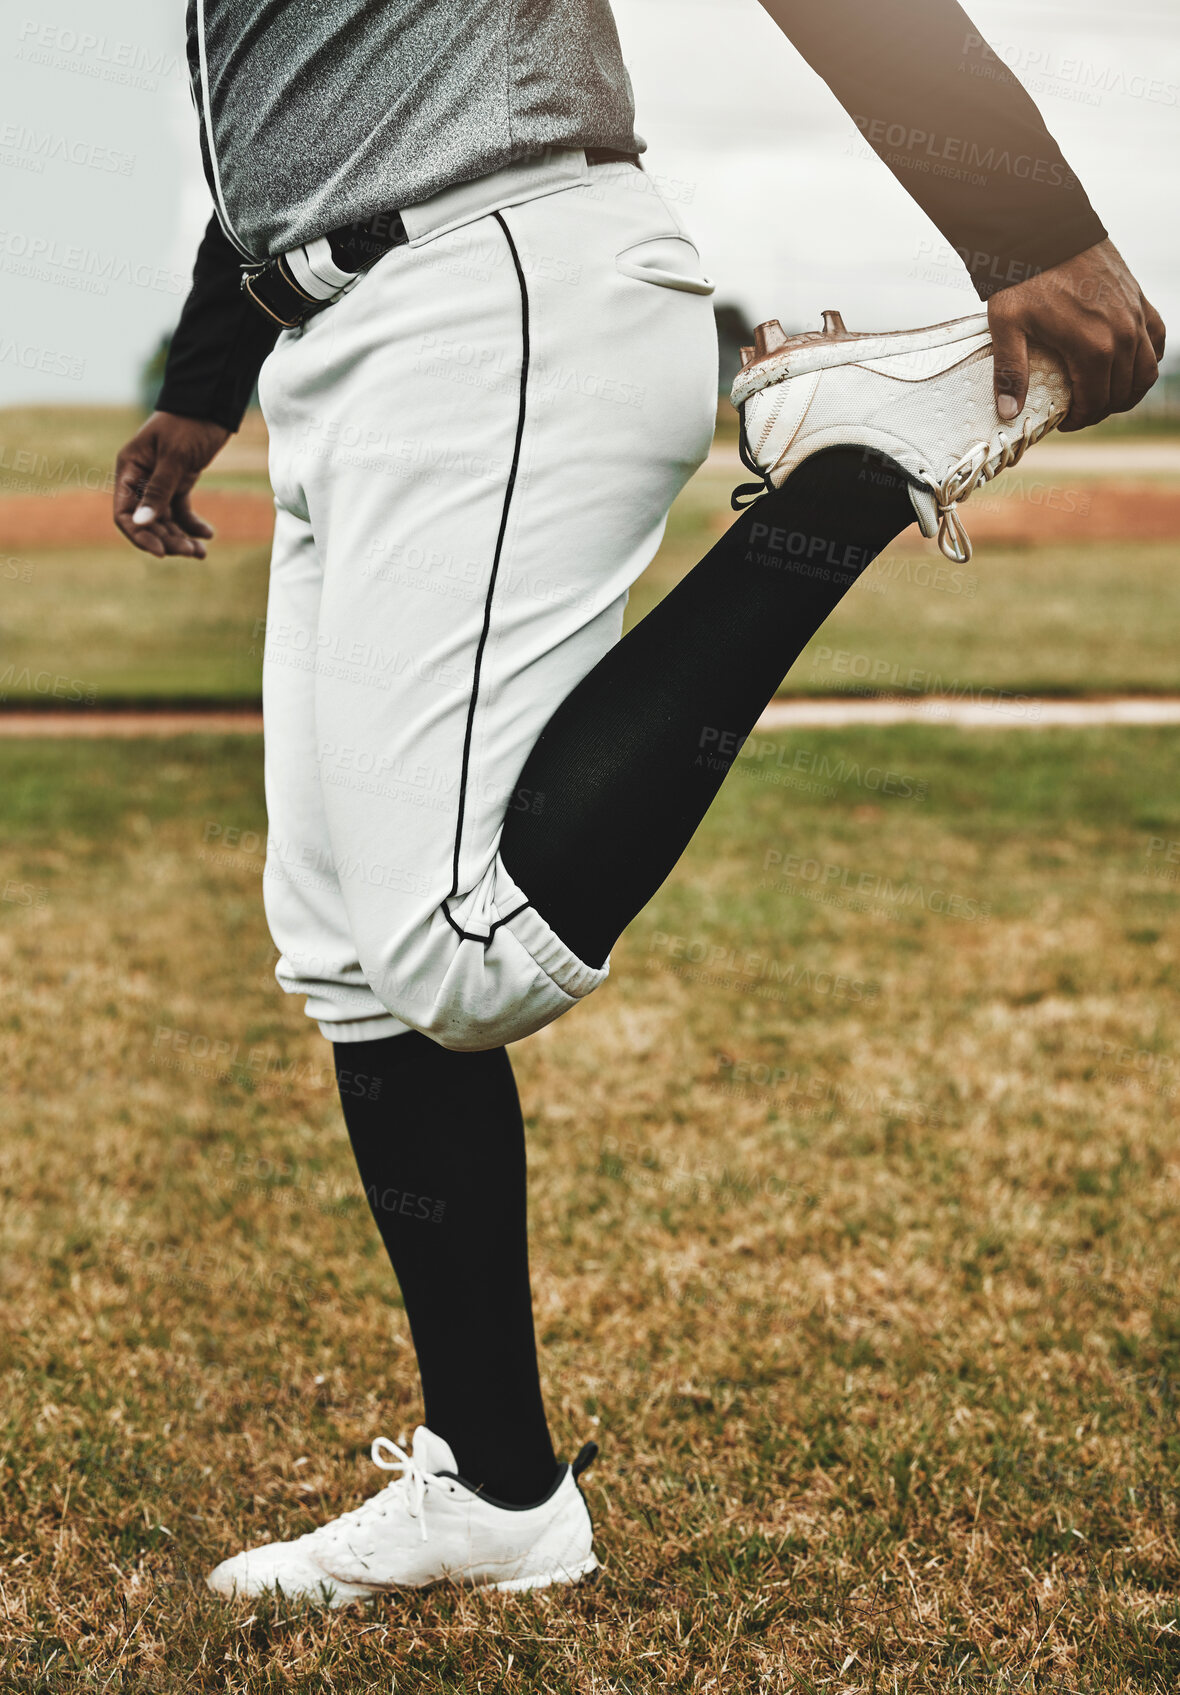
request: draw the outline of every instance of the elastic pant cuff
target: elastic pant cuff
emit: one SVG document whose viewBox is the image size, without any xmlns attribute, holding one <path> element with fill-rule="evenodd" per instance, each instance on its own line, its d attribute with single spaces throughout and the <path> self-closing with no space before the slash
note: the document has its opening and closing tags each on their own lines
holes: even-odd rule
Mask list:
<svg viewBox="0 0 1180 1695">
<path fill-rule="evenodd" d="M 318 1030 L 328 1041 L 345 1043 L 370 1041 L 410 1032 L 410 1026 L 387 1013 L 363 1019 L 337 1023 L 317 1020 Z"/>
</svg>

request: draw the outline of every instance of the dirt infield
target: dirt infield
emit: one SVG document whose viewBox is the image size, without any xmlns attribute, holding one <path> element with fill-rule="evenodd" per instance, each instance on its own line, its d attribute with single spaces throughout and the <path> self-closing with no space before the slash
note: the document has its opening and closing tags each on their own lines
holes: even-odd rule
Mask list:
<svg viewBox="0 0 1180 1695">
<path fill-rule="evenodd" d="M 973 540 L 1012 545 L 1035 545 L 1070 540 L 1111 541 L 1161 541 L 1180 537 L 1180 488 L 1147 481 L 1134 482 L 1079 479 L 1060 481 L 1028 475 L 993 493 L 982 492 L 962 504 L 962 515 Z"/>
<path fill-rule="evenodd" d="M 1144 479 L 1133 481 L 1072 476 L 1051 465 L 1046 476 L 1018 473 L 993 493 L 981 492 L 963 504 L 964 517 L 973 540 L 1013 545 L 1037 545 L 1063 540 L 1118 541 L 1156 541 L 1180 538 L 1180 486 Z M 0 546 L 15 551 L 118 543 L 112 520 L 109 494 L 73 490 L 56 494 L 0 494 Z M 197 507 L 224 543 L 268 543 L 274 526 L 271 497 L 255 491 L 202 490 Z"/>
<path fill-rule="evenodd" d="M 72 490 L 54 494 L 19 494 L 0 497 L 0 545 L 15 551 L 93 545 L 116 545 L 123 539 L 112 523 L 110 494 L 86 490 Z M 228 543 L 268 543 L 273 529 L 274 509 L 271 497 L 258 493 L 211 489 L 201 491 L 199 500 L 194 496 L 196 508 L 215 528 L 218 538 Z"/>
<path fill-rule="evenodd" d="M 0 711 L 0 739 L 107 739 L 164 738 L 189 734 L 261 734 L 263 722 L 261 712 L 253 710 L 231 711 Z"/>
</svg>

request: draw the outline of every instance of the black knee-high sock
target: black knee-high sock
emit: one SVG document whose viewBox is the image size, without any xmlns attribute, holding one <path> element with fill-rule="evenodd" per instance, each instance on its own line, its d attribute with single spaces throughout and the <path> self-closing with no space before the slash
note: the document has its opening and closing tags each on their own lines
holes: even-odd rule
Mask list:
<svg viewBox="0 0 1180 1695">
<path fill-rule="evenodd" d="M 733 758 L 799 653 L 866 566 L 914 517 L 903 480 L 860 450 L 840 447 L 808 459 L 783 487 L 752 506 L 671 593 L 586 676 L 554 714 L 525 763 L 519 786 L 542 801 L 539 808 L 509 809 L 500 844 L 504 865 L 540 914 L 584 962 L 599 966 L 626 924 L 648 901 L 677 861 L 707 810 Z"/>
<path fill-rule="evenodd" d="M 505 1048 L 472 1053 L 450 1052 L 415 1032 L 365 1043 L 334 1043 L 336 1069 L 345 1119 L 366 1194 L 401 1288 L 419 1364 L 427 1425 L 451 1444 L 462 1477 L 501 1500 L 520 1505 L 541 1499 L 555 1480 L 557 1465 L 545 1417 L 537 1365 L 528 1266 L 524 1127 L 510 1062 Z"/>
</svg>

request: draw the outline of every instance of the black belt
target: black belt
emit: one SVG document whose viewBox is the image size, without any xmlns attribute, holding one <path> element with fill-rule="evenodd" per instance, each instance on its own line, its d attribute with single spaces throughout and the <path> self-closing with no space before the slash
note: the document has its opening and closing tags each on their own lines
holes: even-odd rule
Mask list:
<svg viewBox="0 0 1180 1695">
<path fill-rule="evenodd" d="M 327 292 L 322 298 L 312 294 L 295 278 L 285 254 L 260 264 L 242 267 L 241 288 L 262 315 L 284 327 L 295 327 L 333 302 L 355 277 L 364 273 L 388 252 L 409 242 L 400 211 L 380 212 L 368 221 L 356 221 L 327 233 L 326 237 L 334 266 L 349 275 L 345 284 L 321 283 Z M 587 148 L 585 154 L 588 166 L 622 162 L 640 167 L 639 156 L 611 148 Z"/>
</svg>

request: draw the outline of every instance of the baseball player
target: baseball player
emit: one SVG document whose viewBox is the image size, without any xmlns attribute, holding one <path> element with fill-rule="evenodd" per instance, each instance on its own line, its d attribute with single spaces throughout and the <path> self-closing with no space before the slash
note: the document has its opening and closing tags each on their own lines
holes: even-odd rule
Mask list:
<svg viewBox="0 0 1180 1695">
<path fill-rule="evenodd" d="M 213 206 L 157 407 L 118 458 L 115 522 L 145 552 L 202 558 L 211 531 L 191 507 L 193 484 L 240 422 L 257 378 L 276 506 L 263 676 L 269 841 L 264 898 L 283 990 L 300 996 L 334 1051 L 347 1133 L 404 1298 L 421 1375 L 425 1417 L 408 1452 L 378 1435 L 371 1456 L 393 1479 L 364 1504 L 295 1541 L 255 1548 L 223 1561 L 208 1581 L 227 1597 L 274 1589 L 333 1605 L 443 1578 L 517 1589 L 576 1581 L 598 1564 L 578 1475 L 595 1451 L 557 1462 L 539 1385 L 529 1288 L 523 1123 L 506 1047 L 567 1011 L 605 980 L 610 946 L 675 865 L 724 776 L 716 746 L 738 748 L 798 654 L 874 556 L 914 520 L 953 559 L 970 555 L 960 503 L 1055 426 L 1073 431 L 1135 404 L 1155 379 L 1164 333 L 1031 102 L 954 0 L 762 0 L 963 261 L 984 307 L 962 321 L 888 335 L 847 329 L 835 311 L 806 336 L 762 324 L 734 389 L 754 482 L 735 525 L 644 621 L 620 640 L 626 594 L 657 548 L 670 504 L 708 452 L 715 417 L 717 360 L 710 282 L 691 237 L 643 167 L 629 84 L 607 0 L 485 0 L 461 13 L 437 0 L 189 0 L 188 60 Z M 763 216 L 790 219 L 790 201 L 767 180 Z"/>
</svg>

